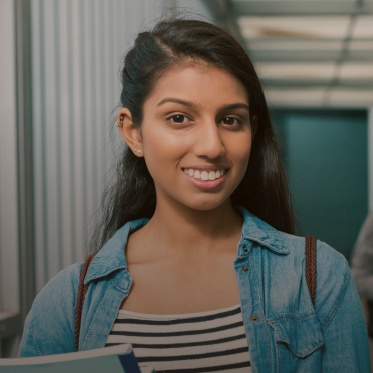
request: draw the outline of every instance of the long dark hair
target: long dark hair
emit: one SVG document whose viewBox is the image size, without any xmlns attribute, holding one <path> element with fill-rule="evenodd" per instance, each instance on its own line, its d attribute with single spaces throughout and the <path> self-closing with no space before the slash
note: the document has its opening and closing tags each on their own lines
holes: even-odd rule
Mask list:
<svg viewBox="0 0 373 373">
<path fill-rule="evenodd" d="M 279 230 L 290 233 L 294 233 L 294 221 L 289 192 L 265 97 L 253 65 L 242 47 L 227 31 L 213 24 L 199 20 L 172 19 L 158 23 L 151 31 L 143 32 L 139 34 L 132 49 L 127 53 L 121 75 L 122 80 L 121 105 L 129 109 L 134 123 L 139 127 L 142 121 L 144 100 L 148 97 L 157 81 L 168 69 L 183 62 L 186 58 L 203 61 L 228 72 L 240 81 L 247 91 L 251 116 L 257 116 L 257 128 L 252 147 L 248 168 L 242 181 L 231 197 L 232 204 L 242 206 L 260 218 Z M 125 147 L 123 155 L 117 166 L 116 179 L 112 186 L 108 187 L 104 194 L 102 220 L 95 231 L 91 241 L 91 250 L 97 250 L 111 237 L 116 230 L 131 220 L 143 217 L 151 217 L 155 211 L 156 197 L 154 184 L 145 164 L 144 158 L 135 156 L 129 148 Z"/>
</svg>

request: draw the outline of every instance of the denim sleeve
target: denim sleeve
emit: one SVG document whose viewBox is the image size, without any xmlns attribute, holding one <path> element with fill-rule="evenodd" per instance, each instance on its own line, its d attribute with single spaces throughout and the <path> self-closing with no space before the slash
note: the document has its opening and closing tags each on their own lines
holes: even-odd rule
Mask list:
<svg viewBox="0 0 373 373">
<path fill-rule="evenodd" d="M 353 252 L 351 256 L 351 271 L 355 281 L 358 290 L 361 296 L 369 300 L 373 300 L 373 213 L 370 213 L 366 219 L 360 232 Z"/>
<path fill-rule="evenodd" d="M 47 284 L 37 296 L 34 301 L 31 309 L 25 321 L 23 333 L 18 353 L 18 357 L 28 357 L 71 352 L 75 350 L 74 340 L 75 304 L 81 264 L 75 264 L 62 271 L 51 280 Z"/>
<path fill-rule="evenodd" d="M 321 282 L 318 286 L 317 291 L 324 295 L 319 300 L 319 304 L 316 303 L 319 309 L 318 315 L 320 319 L 324 340 L 322 359 L 322 372 L 339 372 L 370 373 L 370 363 L 369 350 L 366 325 L 359 296 L 357 291 L 346 260 L 340 256 L 334 258 L 333 267 L 329 273 L 320 274 Z"/>
</svg>

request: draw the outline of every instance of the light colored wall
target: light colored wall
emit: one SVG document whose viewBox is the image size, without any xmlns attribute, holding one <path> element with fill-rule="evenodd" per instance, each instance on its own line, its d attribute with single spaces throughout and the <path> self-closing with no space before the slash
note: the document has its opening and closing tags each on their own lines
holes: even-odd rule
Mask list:
<svg viewBox="0 0 373 373">
<path fill-rule="evenodd" d="M 14 327 L 14 320 L 19 320 L 20 303 L 19 284 L 20 280 L 18 263 L 19 257 L 19 237 L 18 190 L 18 177 L 17 172 L 18 168 L 17 149 L 17 113 L 16 90 L 16 55 L 15 26 L 15 9 L 13 0 L 3 0 L 1 3 L 0 18 L 0 129 L 0 358 L 16 354 L 18 341 Z M 6 342 L 1 338 L 6 337 Z"/>
<path fill-rule="evenodd" d="M 15 311 L 19 309 L 18 284 L 18 226 L 17 179 L 17 156 L 16 93 L 15 33 L 14 35 L 15 24 L 14 5 L 13 0 L 3 0 L 1 4 L 0 19 L 0 54 L 1 58 L 0 79 L 0 190 L 0 311 L 5 309 Z"/>
<path fill-rule="evenodd" d="M 36 285 L 38 290 L 63 267 L 83 258 L 89 232 L 89 219 L 97 205 L 97 201 L 102 189 L 102 178 L 109 162 L 107 153 L 108 131 L 111 119 L 110 114 L 117 104 L 119 92 L 118 75 L 119 62 L 125 45 L 139 20 L 139 2 L 107 1 L 57 1 L 52 2 L 36 1 L 32 2 L 33 78 L 35 202 L 37 278 Z M 127 10 L 131 3 L 133 9 Z"/>
<path fill-rule="evenodd" d="M 32 2 L 32 51 L 34 147 L 34 177 L 35 223 L 36 285 L 38 292 L 44 284 L 63 267 L 83 258 L 84 252 L 89 232 L 90 217 L 97 206 L 98 198 L 102 190 L 102 179 L 109 163 L 107 146 L 109 129 L 111 119 L 110 114 L 117 104 L 119 92 L 118 70 L 123 51 L 138 18 L 140 1 L 128 12 L 128 7 L 135 2 L 112 1 L 43 1 L 37 0 Z"/>
</svg>

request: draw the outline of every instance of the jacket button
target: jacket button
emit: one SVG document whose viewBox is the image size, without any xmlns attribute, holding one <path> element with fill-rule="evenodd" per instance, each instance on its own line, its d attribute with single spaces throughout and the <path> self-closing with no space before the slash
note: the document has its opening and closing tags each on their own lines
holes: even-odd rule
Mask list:
<svg viewBox="0 0 373 373">
<path fill-rule="evenodd" d="M 252 316 L 251 317 L 251 321 L 256 322 L 258 319 L 259 318 L 255 315 L 254 315 Z"/>
<path fill-rule="evenodd" d="M 248 271 L 248 267 L 244 266 L 241 268 L 243 272 L 247 272 Z"/>
</svg>

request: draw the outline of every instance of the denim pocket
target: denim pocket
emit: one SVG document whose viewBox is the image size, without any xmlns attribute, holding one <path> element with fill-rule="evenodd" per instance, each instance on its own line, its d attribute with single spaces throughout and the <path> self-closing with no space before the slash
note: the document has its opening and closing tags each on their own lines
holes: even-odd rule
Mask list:
<svg viewBox="0 0 373 373">
<path fill-rule="evenodd" d="M 312 314 L 304 316 L 289 315 L 269 322 L 274 329 L 274 336 L 276 344 L 280 347 L 287 347 L 295 357 L 303 358 L 310 354 L 322 346 L 324 342 L 319 322 L 315 314 Z"/>
</svg>

